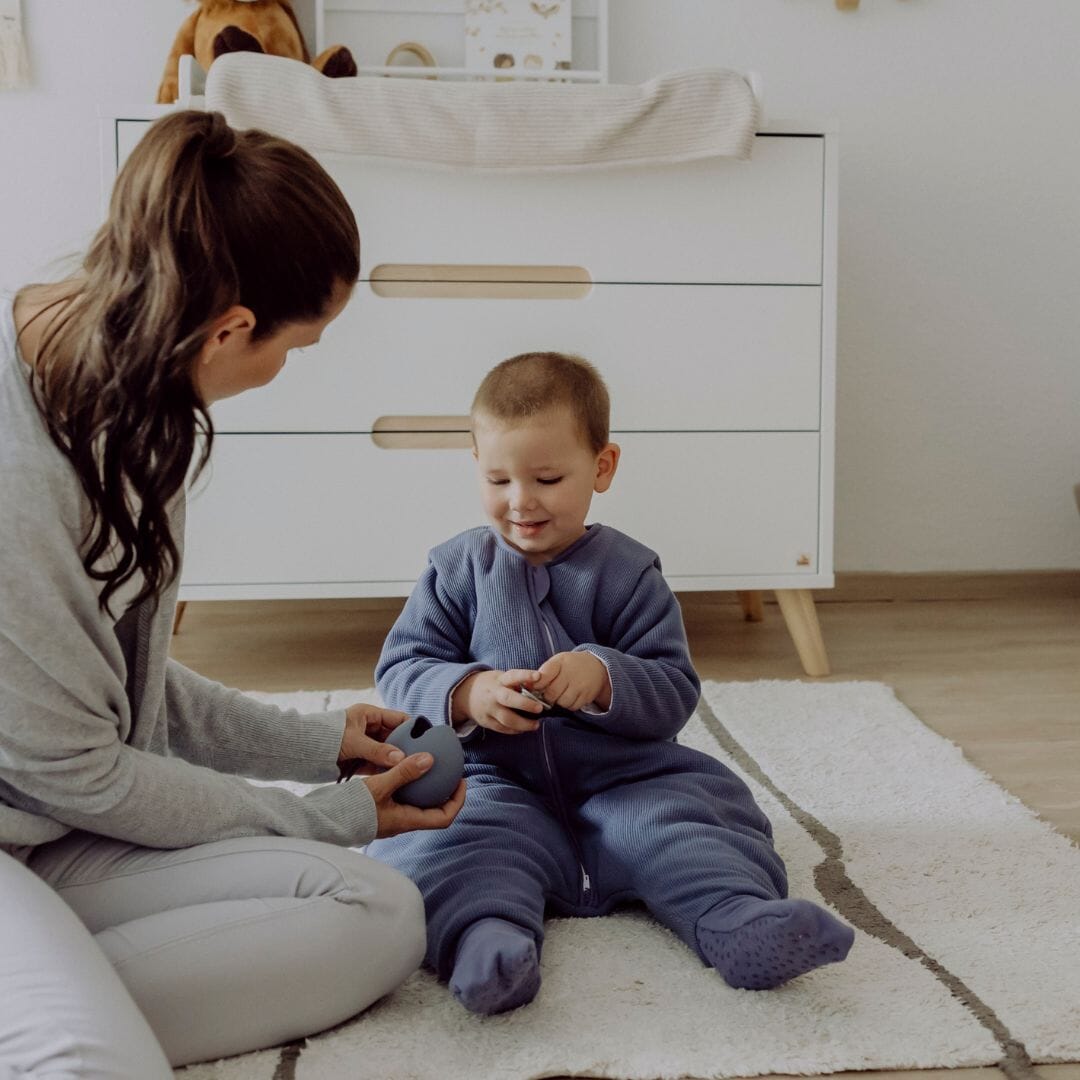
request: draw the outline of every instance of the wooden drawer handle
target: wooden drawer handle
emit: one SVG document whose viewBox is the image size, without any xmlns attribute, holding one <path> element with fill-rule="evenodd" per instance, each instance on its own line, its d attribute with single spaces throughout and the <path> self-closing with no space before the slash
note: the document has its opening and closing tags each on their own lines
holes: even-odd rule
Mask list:
<svg viewBox="0 0 1080 1080">
<path fill-rule="evenodd" d="M 469 416 L 441 415 L 392 415 L 378 417 L 373 423 L 371 437 L 374 444 L 381 449 L 472 449 L 472 442 L 470 420 Z"/>
<path fill-rule="evenodd" d="M 374 294 L 386 298 L 515 299 L 582 299 L 590 294 L 592 283 L 591 274 L 580 266 L 481 264 L 415 264 L 385 263 L 377 266 L 370 272 L 369 283 Z"/>
</svg>

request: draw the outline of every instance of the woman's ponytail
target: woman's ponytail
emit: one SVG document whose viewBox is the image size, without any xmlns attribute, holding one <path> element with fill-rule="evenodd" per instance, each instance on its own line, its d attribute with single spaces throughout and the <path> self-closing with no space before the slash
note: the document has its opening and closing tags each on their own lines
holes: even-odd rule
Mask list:
<svg viewBox="0 0 1080 1080">
<path fill-rule="evenodd" d="M 138 599 L 159 595 L 179 571 L 179 554 L 169 523 L 169 506 L 189 476 L 203 469 L 213 440 L 213 422 L 196 389 L 192 373 L 215 318 L 238 303 L 255 313 L 254 341 L 267 337 L 286 323 L 315 320 L 324 314 L 337 285 L 354 283 L 359 273 L 359 238 L 353 214 L 340 190 L 313 157 L 294 145 L 257 130 L 234 131 L 219 112 L 178 111 L 155 123 L 135 148 L 114 184 L 109 212 L 33 358 L 35 395 L 53 440 L 73 464 L 91 508 L 82 562 L 90 576 L 103 582 L 101 604 L 137 573 L 144 578 Z"/>
</svg>

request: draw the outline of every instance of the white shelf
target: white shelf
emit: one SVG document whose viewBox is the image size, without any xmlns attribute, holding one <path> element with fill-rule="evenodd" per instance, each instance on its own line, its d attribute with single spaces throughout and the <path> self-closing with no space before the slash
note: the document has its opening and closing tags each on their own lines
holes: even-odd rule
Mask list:
<svg viewBox="0 0 1080 1080">
<path fill-rule="evenodd" d="M 608 82 L 607 54 L 607 0 L 573 0 L 573 57 L 578 66 L 561 72 L 479 71 L 464 67 L 464 0 L 296 0 L 293 5 L 312 57 L 331 44 L 345 44 L 354 55 L 360 76 L 435 79 L 447 81 L 526 81 L 548 83 L 604 83 Z M 179 106 L 202 108 L 206 74 L 190 55 L 179 58 Z M 396 45 L 411 41 L 420 42 L 437 58 L 446 57 L 451 63 L 428 68 L 419 64 L 386 65 L 382 62 Z"/>
<path fill-rule="evenodd" d="M 486 80 L 518 79 L 604 83 L 608 81 L 608 0 L 572 0 L 572 68 L 562 73 L 517 74 L 504 70 L 491 74 L 465 68 L 465 0 L 294 0 L 293 4 L 313 55 L 334 44 L 342 44 L 351 49 L 361 74 Z M 438 66 L 401 65 L 386 69 L 385 60 L 394 47 L 405 42 L 419 42 L 435 57 Z M 314 27 L 313 39 L 308 28 Z"/>
<path fill-rule="evenodd" d="M 358 67 L 358 74 L 362 76 L 376 76 L 407 77 L 423 79 L 487 81 L 532 81 L 554 83 L 577 82 L 603 83 L 607 81 L 603 72 L 594 70 L 566 70 L 553 74 L 549 72 L 519 72 L 505 71 L 486 73 L 467 68 L 431 67 L 397 65 L 376 67 Z"/>
</svg>

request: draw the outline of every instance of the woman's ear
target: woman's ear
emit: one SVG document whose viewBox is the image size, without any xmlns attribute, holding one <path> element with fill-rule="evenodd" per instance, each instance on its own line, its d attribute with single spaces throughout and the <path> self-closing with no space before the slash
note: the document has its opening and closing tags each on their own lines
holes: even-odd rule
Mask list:
<svg viewBox="0 0 1080 1080">
<path fill-rule="evenodd" d="M 211 325 L 210 332 L 204 344 L 199 361 L 204 364 L 208 363 L 222 350 L 228 350 L 248 343 L 256 322 L 254 314 L 251 310 L 241 305 L 234 305 L 215 319 Z"/>
<path fill-rule="evenodd" d="M 597 455 L 596 464 L 596 475 L 594 483 L 594 491 L 598 493 L 605 492 L 610 486 L 616 472 L 621 453 L 621 449 L 617 444 L 609 442 Z"/>
</svg>

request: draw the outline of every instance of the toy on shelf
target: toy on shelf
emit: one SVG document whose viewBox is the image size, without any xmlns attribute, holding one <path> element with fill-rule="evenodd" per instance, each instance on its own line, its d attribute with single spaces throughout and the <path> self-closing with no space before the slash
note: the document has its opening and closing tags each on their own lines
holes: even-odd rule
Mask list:
<svg viewBox="0 0 1080 1080">
<path fill-rule="evenodd" d="M 178 97 L 178 69 L 181 56 L 192 55 L 205 72 L 219 55 L 238 51 L 261 52 L 309 63 L 328 77 L 348 77 L 357 75 L 357 66 L 349 49 L 342 45 L 331 45 L 312 60 L 294 11 L 288 0 L 199 0 L 197 8 L 183 23 L 174 41 L 157 94 L 157 103 L 172 104 Z"/>
<path fill-rule="evenodd" d="M 423 45 L 417 42 L 407 41 L 399 44 L 394 47 L 386 58 L 384 66 L 390 69 L 401 56 L 413 56 L 423 67 L 436 68 L 438 65 L 432 53 Z M 426 78 L 435 79 L 436 75 L 431 75 Z"/>
</svg>

